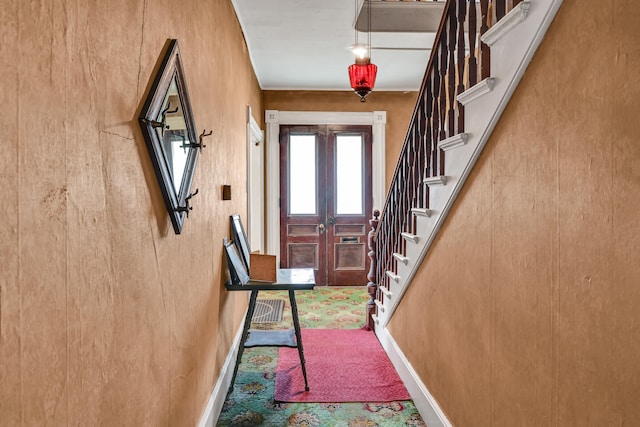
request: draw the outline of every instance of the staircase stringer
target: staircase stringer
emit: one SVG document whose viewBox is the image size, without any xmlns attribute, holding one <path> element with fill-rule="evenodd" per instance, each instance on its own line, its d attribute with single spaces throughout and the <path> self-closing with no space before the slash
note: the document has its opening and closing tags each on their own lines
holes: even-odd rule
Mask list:
<svg viewBox="0 0 640 427">
<path fill-rule="evenodd" d="M 504 16 L 510 19 L 510 25 L 494 27 L 482 37 L 491 43 L 491 71 L 493 88 L 476 98 L 466 102 L 464 127 L 466 136 L 465 144 L 456 144 L 445 157 L 446 184 L 431 187 L 429 191 L 429 208 L 432 213 L 429 217 L 418 217 L 416 234 L 420 237 L 415 245 L 408 245 L 405 256 L 410 260 L 406 265 L 399 263 L 397 272 L 398 280 L 391 284 L 392 298 L 384 298 L 384 312 L 378 311 L 375 321 L 375 328 L 385 328 L 416 273 L 442 226 L 450 210 L 519 83 L 563 1 L 561 0 L 531 0 L 522 2 L 526 4 L 523 18 Z M 508 14 L 523 14 L 522 8 L 516 8 Z M 464 98 L 466 93 L 474 90 L 475 86 L 462 94 L 460 98 Z"/>
</svg>

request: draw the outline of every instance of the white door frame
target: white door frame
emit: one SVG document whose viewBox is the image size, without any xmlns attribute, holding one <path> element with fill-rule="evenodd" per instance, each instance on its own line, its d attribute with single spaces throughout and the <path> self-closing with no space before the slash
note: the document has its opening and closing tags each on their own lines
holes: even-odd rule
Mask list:
<svg viewBox="0 0 640 427">
<path fill-rule="evenodd" d="M 264 254 L 264 153 L 264 133 L 252 115 L 251 107 L 247 105 L 247 128 L 246 132 L 247 146 L 247 232 L 249 241 L 249 245 L 252 251 L 259 251 Z"/>
<path fill-rule="evenodd" d="M 360 112 L 326 112 L 265 110 L 265 117 L 267 140 L 266 148 L 267 162 L 267 204 L 267 254 L 276 255 L 279 263 L 280 243 L 280 184 L 279 180 L 280 172 L 279 159 L 280 155 L 279 142 L 279 125 L 372 125 L 372 177 L 373 209 L 382 210 L 385 197 L 385 147 L 386 111 Z"/>
</svg>

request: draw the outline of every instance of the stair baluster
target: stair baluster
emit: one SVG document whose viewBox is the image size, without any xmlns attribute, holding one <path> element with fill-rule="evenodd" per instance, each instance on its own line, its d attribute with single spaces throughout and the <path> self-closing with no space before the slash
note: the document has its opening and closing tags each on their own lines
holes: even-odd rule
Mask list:
<svg viewBox="0 0 640 427">
<path fill-rule="evenodd" d="M 476 57 L 477 21 L 476 4 L 475 0 L 469 0 L 468 26 L 469 51 L 468 66 L 468 87 L 474 86 L 477 82 L 477 66 L 478 66 Z"/>
<path fill-rule="evenodd" d="M 464 80 L 465 58 L 465 44 L 464 25 L 466 17 L 466 0 L 458 0 L 457 18 L 458 28 L 458 36 L 456 49 L 457 51 L 457 80 L 458 84 L 456 90 L 456 94 L 463 93 L 465 89 Z M 458 111 L 455 135 L 464 131 L 464 107 L 456 100 L 452 101 L 457 103 L 456 107 Z"/>
<path fill-rule="evenodd" d="M 377 313 L 376 307 L 384 303 L 384 298 L 392 295 L 388 270 L 396 281 L 403 279 L 396 274 L 398 258 L 392 254 L 406 254 L 406 240 L 400 236 L 402 232 L 414 234 L 416 221 L 412 212 L 412 208 L 429 209 L 429 188 L 424 185 L 423 179 L 444 175 L 444 151 L 438 148 L 438 142 L 464 132 L 464 108 L 457 100 L 457 95 L 478 83 L 478 75 L 481 81 L 490 76 L 489 46 L 480 41 L 479 56 L 476 51 L 477 39 L 492 26 L 491 14 L 495 11 L 497 21 L 505 15 L 508 4 L 505 0 L 479 0 L 481 22 L 479 32 L 477 26 L 477 2 L 473 0 L 447 0 L 443 14 L 407 133 L 389 189 L 382 213 L 376 211 L 370 221 L 369 244 L 370 269 L 368 275 L 368 291 L 371 299 L 367 304 L 367 327 L 374 328 L 372 315 Z M 521 0 L 512 0 L 513 8 Z M 469 32 L 465 38 L 465 26 Z M 465 65 L 468 71 L 465 76 Z"/>
<path fill-rule="evenodd" d="M 481 41 L 480 44 L 480 80 L 490 77 L 490 51 L 489 46 Z M 481 14 L 482 15 L 481 19 L 480 38 L 489 28 L 489 0 L 480 0 Z"/>
</svg>

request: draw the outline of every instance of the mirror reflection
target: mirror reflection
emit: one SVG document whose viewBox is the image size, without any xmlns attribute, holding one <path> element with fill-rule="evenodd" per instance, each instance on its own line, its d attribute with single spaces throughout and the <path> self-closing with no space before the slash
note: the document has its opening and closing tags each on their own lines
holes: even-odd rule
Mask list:
<svg viewBox="0 0 640 427">
<path fill-rule="evenodd" d="M 179 192 L 181 187 L 189 153 L 190 145 L 190 141 L 186 123 L 181 104 L 175 76 L 172 80 L 160 113 L 156 120 L 161 123 L 163 111 L 165 115 L 164 127 L 155 128 L 158 138 L 161 142 L 162 151 L 169 170 L 175 191 Z"/>
</svg>

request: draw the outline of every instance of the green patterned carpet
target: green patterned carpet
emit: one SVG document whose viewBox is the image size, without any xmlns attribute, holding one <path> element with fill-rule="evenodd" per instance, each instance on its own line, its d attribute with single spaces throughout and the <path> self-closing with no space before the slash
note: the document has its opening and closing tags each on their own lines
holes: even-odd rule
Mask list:
<svg viewBox="0 0 640 427">
<path fill-rule="evenodd" d="M 284 403 L 276 404 L 273 399 L 278 352 L 278 348 L 258 347 L 245 350 L 236 380 L 234 390 L 225 402 L 217 426 L 259 426 L 282 427 L 288 426 L 325 427 L 426 426 L 412 401 L 345 403 Z M 365 287 L 318 287 L 312 291 L 300 291 L 296 293 L 300 323 L 302 328 L 359 329 L 365 324 L 365 306 L 368 296 Z M 260 292 L 259 299 L 285 299 L 285 305 L 282 323 L 252 323 L 252 329 L 287 329 L 292 328 L 290 308 L 287 291 Z M 366 361 L 363 357 L 363 369 L 366 369 Z"/>
</svg>

